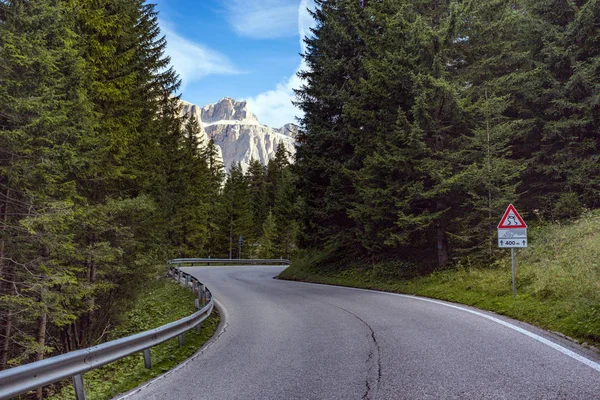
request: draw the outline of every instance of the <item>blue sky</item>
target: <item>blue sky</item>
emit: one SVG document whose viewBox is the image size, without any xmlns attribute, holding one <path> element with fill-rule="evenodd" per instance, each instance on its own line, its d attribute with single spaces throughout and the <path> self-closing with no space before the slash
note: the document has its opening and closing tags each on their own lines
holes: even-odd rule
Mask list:
<svg viewBox="0 0 600 400">
<path fill-rule="evenodd" d="M 295 74 L 303 65 L 299 54 L 303 51 L 300 38 L 308 33 L 308 28 L 313 22 L 305 8 L 314 8 L 312 0 L 157 0 L 161 28 L 168 41 L 167 52 L 182 80 L 182 99 L 201 106 L 215 102 L 224 97 L 231 97 L 240 100 L 248 100 L 250 108 L 263 123 L 277 127 L 294 120 L 300 113 L 291 103 L 293 92 L 301 83 Z"/>
</svg>

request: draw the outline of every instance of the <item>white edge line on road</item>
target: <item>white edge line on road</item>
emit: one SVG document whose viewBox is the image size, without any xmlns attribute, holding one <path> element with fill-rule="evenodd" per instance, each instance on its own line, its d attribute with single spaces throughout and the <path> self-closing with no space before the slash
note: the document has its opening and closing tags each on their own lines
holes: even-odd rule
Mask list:
<svg viewBox="0 0 600 400">
<path fill-rule="evenodd" d="M 369 292 L 408 298 L 436 304 L 464 311 L 484 318 L 518 332 L 552 348 L 586 365 L 599 372 L 600 372 L 600 364 L 545 338 L 529 331 L 495 317 L 480 312 L 456 305 L 440 301 L 422 297 L 410 295 L 387 292 L 365 289 L 342 286 L 315 283 L 292 281 L 287 281 L 300 283 L 334 287 L 352 290 Z"/>
<path fill-rule="evenodd" d="M 149 386 L 159 381 L 184 367 L 206 351 L 216 342 L 227 327 L 226 320 L 227 320 L 226 316 L 227 314 L 226 310 L 221 303 L 214 299 L 216 308 L 217 307 L 220 314 L 221 320 L 218 328 L 214 335 L 195 353 L 183 362 L 168 371 L 137 387 L 123 394 L 115 396 L 112 400 L 123 400 L 137 394 Z"/>
</svg>

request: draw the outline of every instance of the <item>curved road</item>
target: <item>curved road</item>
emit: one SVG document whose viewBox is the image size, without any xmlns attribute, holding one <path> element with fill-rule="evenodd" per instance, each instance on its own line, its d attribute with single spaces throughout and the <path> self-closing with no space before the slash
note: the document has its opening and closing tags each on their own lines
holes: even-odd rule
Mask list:
<svg viewBox="0 0 600 400">
<path fill-rule="evenodd" d="M 210 288 L 225 314 L 224 330 L 198 356 L 177 370 L 129 394 L 127 398 L 137 400 L 190 399 L 359 399 L 600 399 L 600 357 L 573 344 L 525 324 L 467 307 L 420 298 L 353 289 L 274 280 L 283 267 L 200 267 L 187 269 Z"/>
</svg>

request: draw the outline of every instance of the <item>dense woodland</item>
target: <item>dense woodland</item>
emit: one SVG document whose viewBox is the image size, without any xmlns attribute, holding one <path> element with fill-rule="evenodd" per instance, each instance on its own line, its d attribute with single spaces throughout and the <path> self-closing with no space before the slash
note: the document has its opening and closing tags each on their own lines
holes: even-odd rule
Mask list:
<svg viewBox="0 0 600 400">
<path fill-rule="evenodd" d="M 215 144 L 198 142 L 199 122 L 181 114 L 177 92 L 180 80 L 164 54 L 165 40 L 159 29 L 155 7 L 140 0 L 0 0 L 0 369 L 96 344 L 107 338 L 132 298 L 138 294 L 147 279 L 162 273 L 170 257 L 239 257 L 238 239 L 243 236 L 242 257 L 288 257 L 294 247 L 296 228 L 290 216 L 295 210 L 295 190 L 287 153 L 281 148 L 266 167 L 254 161 L 246 174 L 236 165 L 227 175 L 217 157 Z"/>
<path fill-rule="evenodd" d="M 451 267 L 467 254 L 472 259 L 488 260 L 494 256 L 496 225 L 510 201 L 532 222 L 573 218 L 600 205 L 600 0 L 317 0 L 316 27 L 306 42 L 308 50 L 304 57 L 309 68 L 300 74 L 307 82 L 297 93 L 297 103 L 305 113 L 295 167 L 301 199 L 300 248 L 320 251 L 324 266 L 387 263 L 398 269 L 398 276 Z"/>
</svg>

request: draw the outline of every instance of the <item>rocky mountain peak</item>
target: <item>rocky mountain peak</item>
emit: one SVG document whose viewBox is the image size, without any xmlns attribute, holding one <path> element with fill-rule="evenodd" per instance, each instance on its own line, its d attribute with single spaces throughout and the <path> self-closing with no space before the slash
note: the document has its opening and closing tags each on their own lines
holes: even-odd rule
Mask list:
<svg viewBox="0 0 600 400">
<path fill-rule="evenodd" d="M 295 139 L 299 132 L 299 128 L 298 125 L 291 123 L 287 123 L 289 124 L 286 124 L 282 127 L 278 129 L 274 129 L 279 133 L 288 136 L 294 139 Z"/>
<path fill-rule="evenodd" d="M 291 124 L 287 124 L 280 128 L 274 128 L 260 124 L 256 115 L 249 110 L 246 101 L 239 101 L 229 98 L 224 98 L 215 104 L 211 104 L 201 107 L 188 102 L 182 101 L 182 114 L 191 116 L 199 122 L 201 127 L 199 138 L 200 144 L 206 144 L 211 137 L 219 149 L 219 156 L 228 171 L 234 163 L 240 163 L 244 172 L 252 159 L 257 160 L 265 165 L 274 157 L 278 146 L 284 146 L 291 155 L 295 154 L 295 139 L 298 133 L 298 126 Z"/>
<path fill-rule="evenodd" d="M 255 114 L 249 111 L 246 101 L 238 101 L 225 97 L 215 104 L 210 104 L 201 108 L 201 119 L 204 124 L 208 124 L 217 123 L 225 121 L 236 121 L 248 123 L 259 124 L 258 119 Z"/>
</svg>

